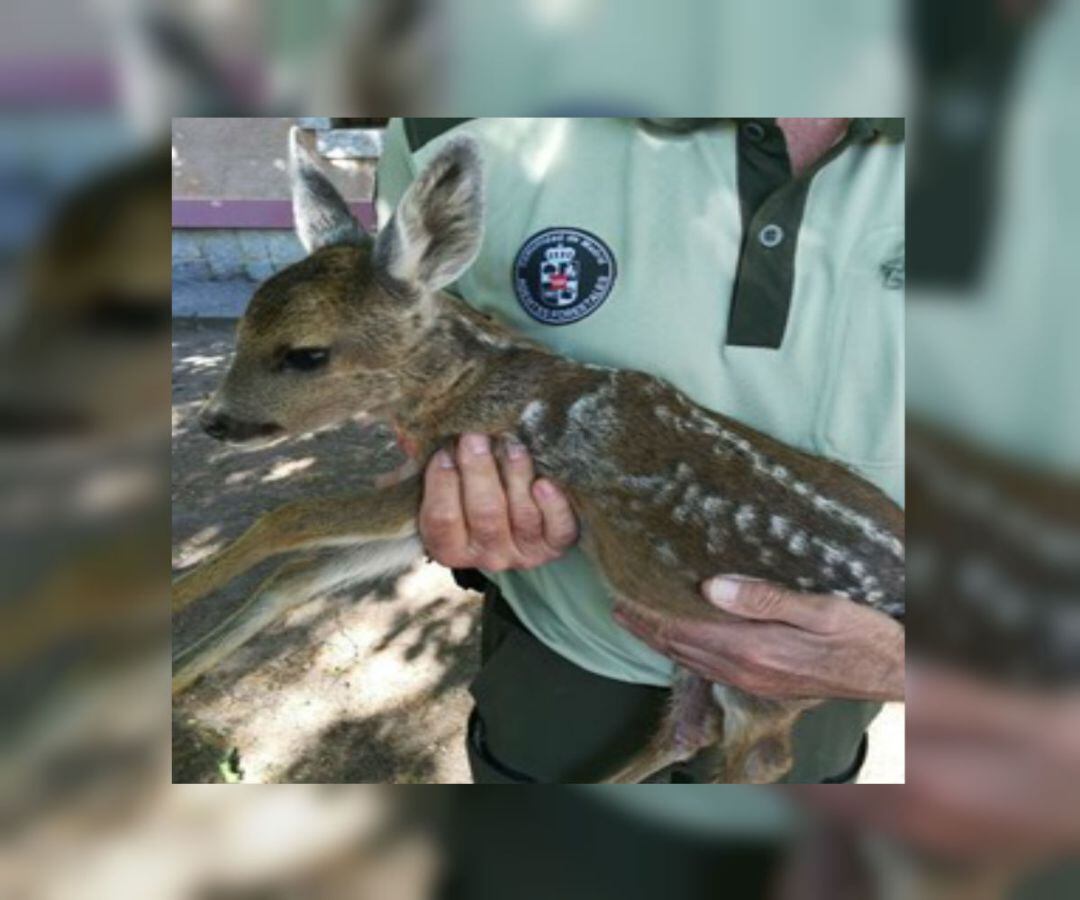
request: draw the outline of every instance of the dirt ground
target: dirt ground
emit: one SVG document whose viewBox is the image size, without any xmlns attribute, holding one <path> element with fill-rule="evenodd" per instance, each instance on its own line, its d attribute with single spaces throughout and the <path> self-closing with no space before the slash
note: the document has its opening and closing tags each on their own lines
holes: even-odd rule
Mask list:
<svg viewBox="0 0 1080 900">
<path fill-rule="evenodd" d="M 342 783 L 462 783 L 470 781 L 463 748 L 464 726 L 471 703 L 467 690 L 478 660 L 478 595 L 458 589 L 447 571 L 433 564 L 420 564 L 390 581 L 349 590 L 295 609 L 180 697 L 173 714 L 173 780 L 178 783 L 216 781 Z M 373 475 L 391 468 L 400 460 L 390 431 L 348 425 L 253 452 L 225 446 L 206 437 L 193 423 L 194 414 L 223 373 L 233 345 L 232 321 L 177 319 L 173 326 L 172 510 L 174 574 L 189 568 L 244 530 L 262 512 L 297 497 L 330 494 L 364 485 Z M 224 619 L 276 565 L 271 561 L 218 594 L 188 607 L 174 626 L 174 651 L 189 645 Z M 903 782 L 903 706 L 892 704 L 871 728 L 871 749 L 861 783 Z"/>
</svg>

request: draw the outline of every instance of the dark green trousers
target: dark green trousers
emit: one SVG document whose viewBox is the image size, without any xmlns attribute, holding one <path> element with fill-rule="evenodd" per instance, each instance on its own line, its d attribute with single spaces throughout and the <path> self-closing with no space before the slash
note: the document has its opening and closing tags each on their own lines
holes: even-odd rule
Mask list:
<svg viewBox="0 0 1080 900">
<path fill-rule="evenodd" d="M 546 791 L 502 792 L 469 787 L 449 788 L 450 794 L 439 793 L 449 803 L 443 826 L 443 880 L 435 895 L 440 900 L 610 900 L 755 900 L 770 897 L 784 848 L 782 837 L 775 840 L 715 837 L 634 816 L 571 787 L 554 787 Z"/>
<path fill-rule="evenodd" d="M 475 703 L 468 730 L 468 749 L 474 784 L 546 783 L 551 784 L 594 783 L 607 775 L 643 746 L 656 729 L 664 710 L 667 690 L 611 680 L 583 670 L 547 648 L 524 628 L 500 594 L 489 586 L 482 616 L 482 667 L 471 688 Z M 795 732 L 796 765 L 785 780 L 794 783 L 839 783 L 854 780 L 866 754 L 865 729 L 880 707 L 876 704 L 833 700 L 802 716 Z M 693 783 L 705 781 L 718 762 L 714 757 L 696 759 L 661 773 L 655 780 L 664 783 Z"/>
</svg>

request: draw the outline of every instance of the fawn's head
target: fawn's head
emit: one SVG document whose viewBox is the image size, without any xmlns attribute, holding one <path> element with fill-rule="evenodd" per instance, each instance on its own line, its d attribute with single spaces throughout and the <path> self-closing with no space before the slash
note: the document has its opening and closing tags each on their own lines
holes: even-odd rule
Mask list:
<svg viewBox="0 0 1080 900">
<path fill-rule="evenodd" d="M 364 234 L 343 199 L 316 165 L 294 130 L 290 145 L 294 218 L 299 238 L 310 255 L 260 284 L 239 324 L 235 356 L 224 381 L 200 414 L 201 425 L 213 438 L 243 443 L 313 429 L 362 413 L 378 416 L 390 412 L 402 395 L 402 365 L 420 347 L 432 322 L 437 292 L 458 278 L 475 259 L 482 237 L 482 172 L 476 144 L 463 138 L 449 143 L 434 157 L 407 190 L 389 223 L 374 237 Z"/>
</svg>

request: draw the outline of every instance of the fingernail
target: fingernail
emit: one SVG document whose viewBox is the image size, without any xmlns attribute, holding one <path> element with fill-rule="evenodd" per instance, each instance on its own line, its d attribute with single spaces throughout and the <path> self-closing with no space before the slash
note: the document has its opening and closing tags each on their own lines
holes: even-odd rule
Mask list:
<svg viewBox="0 0 1080 900">
<path fill-rule="evenodd" d="M 472 454 L 478 456 L 487 455 L 490 451 L 490 441 L 488 436 L 483 434 L 468 434 L 463 436 L 462 440 L 467 451 Z"/>
<path fill-rule="evenodd" d="M 715 605 L 722 608 L 736 601 L 742 585 L 749 581 L 754 581 L 759 579 L 752 579 L 739 576 L 721 576 L 706 581 L 704 585 L 704 592 L 707 599 Z"/>
<path fill-rule="evenodd" d="M 549 500 L 554 499 L 557 493 L 555 487 L 551 482 L 544 479 L 541 479 L 535 482 L 534 488 L 536 492 L 542 499 Z"/>
<path fill-rule="evenodd" d="M 436 461 L 439 468 L 444 469 L 453 469 L 455 465 L 453 458 L 449 452 L 445 449 L 440 449 L 435 455 Z"/>
<path fill-rule="evenodd" d="M 505 438 L 505 449 L 508 459 L 517 460 L 524 458 L 527 454 L 527 450 L 524 444 L 512 437 Z"/>
</svg>

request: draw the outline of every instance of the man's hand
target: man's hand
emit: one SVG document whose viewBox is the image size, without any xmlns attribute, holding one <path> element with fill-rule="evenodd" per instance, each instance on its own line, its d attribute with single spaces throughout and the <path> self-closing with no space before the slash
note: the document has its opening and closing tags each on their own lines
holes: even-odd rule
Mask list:
<svg viewBox="0 0 1080 900">
<path fill-rule="evenodd" d="M 903 627 L 885 614 L 837 596 L 799 593 L 766 582 L 726 576 L 706 582 L 701 592 L 711 605 L 731 615 L 729 619 L 710 615 L 674 618 L 623 604 L 615 608 L 616 621 L 661 653 L 685 668 L 710 680 L 737 687 L 755 695 L 776 698 L 830 698 L 900 700 L 904 693 L 904 636 Z"/>
<path fill-rule="evenodd" d="M 497 461 L 488 435 L 466 434 L 459 439 L 455 456 L 445 449 L 435 453 L 425 471 L 425 487 L 419 515 L 419 531 L 427 551 L 435 561 L 452 568 L 478 568 L 490 571 L 533 568 L 556 559 L 578 540 L 577 522 L 566 495 L 549 479 L 536 479 L 531 458 L 523 444 L 513 441 L 503 442 Z"/>
<path fill-rule="evenodd" d="M 914 664 L 909 669 L 906 714 L 906 782 L 902 789 L 868 786 L 793 787 L 786 789 L 835 820 L 863 831 L 873 828 L 932 853 L 956 859 L 1006 864 L 1032 863 L 1062 855 L 1080 853 L 1080 694 L 1075 690 L 1053 694 L 995 686 L 960 672 Z"/>
</svg>

